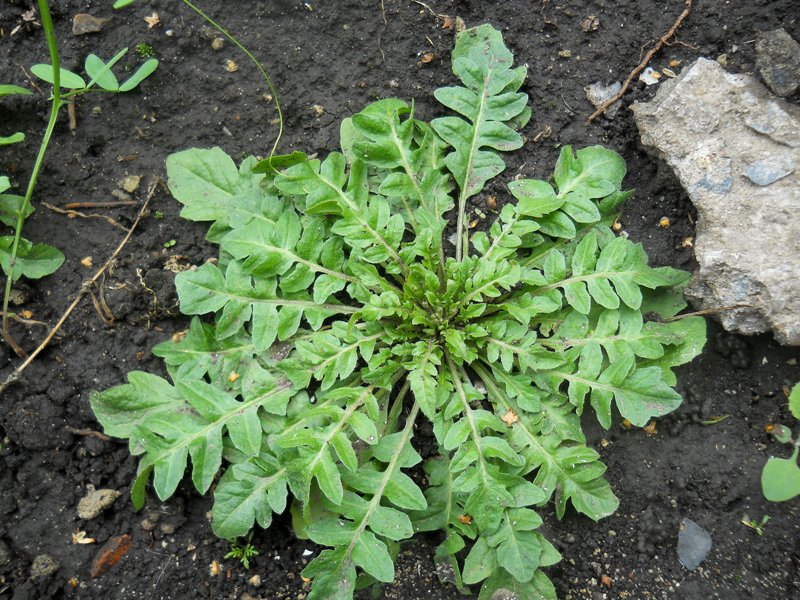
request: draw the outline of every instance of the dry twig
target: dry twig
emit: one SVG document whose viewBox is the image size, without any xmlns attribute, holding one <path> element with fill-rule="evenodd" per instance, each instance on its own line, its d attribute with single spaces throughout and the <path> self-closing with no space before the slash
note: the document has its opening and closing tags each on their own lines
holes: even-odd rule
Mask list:
<svg viewBox="0 0 800 600">
<path fill-rule="evenodd" d="M 71 218 L 77 217 L 84 218 L 98 218 L 107 221 L 112 225 L 124 231 L 128 231 L 128 229 L 109 216 L 97 214 L 87 214 L 74 210 L 67 210 L 59 208 L 46 202 L 41 202 L 41 204 L 50 210 L 59 214 L 64 214 Z"/>
<path fill-rule="evenodd" d="M 693 0 L 685 0 L 685 8 L 671 27 L 665 34 L 661 36 L 657 42 L 647 53 L 644 58 L 637 67 L 633 69 L 627 77 L 618 93 L 598 107 L 596 111 L 589 116 L 588 121 L 590 123 L 605 112 L 609 107 L 621 98 L 626 92 L 633 79 L 645 68 L 651 59 L 661 48 L 675 33 L 683 21 L 688 15 L 691 9 Z"/>
<path fill-rule="evenodd" d="M 65 429 L 69 432 L 75 435 L 94 437 L 106 442 L 111 441 L 110 437 L 100 432 L 89 429 L 80 429 L 74 428 L 70 426 L 65 426 Z"/>
<path fill-rule="evenodd" d="M 154 195 L 158 186 L 164 186 L 163 180 L 158 176 L 150 184 L 147 196 L 137 216 L 127 234 L 104 264 L 89 280 L 85 281 L 76 297 L 36 349 L 28 356 L 26 360 L 11 373 L 0 386 L 0 392 L 4 391 L 10 384 L 17 380 L 21 374 L 49 344 L 85 295 L 91 293 L 91 289 L 112 265 L 123 248 L 127 243 L 144 215 L 150 202 Z"/>
</svg>

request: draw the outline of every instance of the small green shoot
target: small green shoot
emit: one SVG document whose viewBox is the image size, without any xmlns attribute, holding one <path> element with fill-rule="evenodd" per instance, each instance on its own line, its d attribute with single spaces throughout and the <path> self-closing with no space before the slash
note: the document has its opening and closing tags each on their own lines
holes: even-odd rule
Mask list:
<svg viewBox="0 0 800 600">
<path fill-rule="evenodd" d="M 166 248 L 170 248 L 176 245 L 176 241 L 175 239 L 171 239 L 165 242 L 164 241 L 163 247 Z"/>
<path fill-rule="evenodd" d="M 231 542 L 231 548 L 224 558 L 234 558 L 240 561 L 243 566 L 246 570 L 250 568 L 250 559 L 254 556 L 258 556 L 259 554 L 258 550 L 250 542 L 252 535 L 248 537 L 247 541 L 243 543 L 236 541 Z"/>
<path fill-rule="evenodd" d="M 746 514 L 742 517 L 741 522 L 742 524 L 752 529 L 760 536 L 764 535 L 764 530 L 767 523 L 771 518 L 767 515 L 763 516 L 759 522 L 751 518 Z"/>
<path fill-rule="evenodd" d="M 153 216 L 155 220 L 162 220 L 164 217 L 164 215 L 162 211 L 160 210 L 156 210 L 155 212 L 154 210 Z"/>
<path fill-rule="evenodd" d="M 155 52 L 152 46 L 144 42 L 141 42 L 135 46 L 135 54 L 141 58 L 150 58 L 154 56 Z"/>
</svg>

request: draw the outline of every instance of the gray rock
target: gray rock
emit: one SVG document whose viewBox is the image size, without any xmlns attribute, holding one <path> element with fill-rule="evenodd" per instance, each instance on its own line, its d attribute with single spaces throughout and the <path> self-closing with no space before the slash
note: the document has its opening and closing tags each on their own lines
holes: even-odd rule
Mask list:
<svg viewBox="0 0 800 600">
<path fill-rule="evenodd" d="M 48 554 L 43 554 L 35 557 L 31 566 L 30 576 L 33 581 L 40 581 L 45 579 L 57 572 L 59 568 L 59 563 Z"/>
<path fill-rule="evenodd" d="M 715 61 L 700 58 L 677 78 L 663 83 L 652 102 L 632 106 L 643 144 L 651 149 L 673 169 L 698 210 L 695 248 L 699 269 L 686 293 L 698 308 L 713 309 L 738 306 L 715 314 L 727 330 L 749 335 L 772 330 L 780 344 L 800 346 L 800 156 L 800 109 L 772 96 L 760 83 L 750 76 L 729 74 Z"/>
<path fill-rule="evenodd" d="M 747 166 L 744 172 L 745 176 L 758 186 L 766 186 L 791 174 L 796 166 L 790 163 L 784 163 L 781 159 L 770 158 L 756 161 Z"/>
<path fill-rule="evenodd" d="M 4 542 L 0 541 L 0 568 L 10 562 L 11 558 L 11 554 L 9 548 Z"/>
<path fill-rule="evenodd" d="M 705 559 L 712 547 L 712 539 L 709 533 L 693 521 L 687 518 L 683 518 L 680 524 L 677 547 L 677 552 L 679 560 L 687 569 L 692 570 L 696 569 Z"/>
<path fill-rule="evenodd" d="M 787 97 L 795 93 L 800 85 L 800 45 L 783 29 L 778 29 L 760 34 L 756 43 L 756 66 L 762 78 L 768 87 L 778 96 Z"/>
<path fill-rule="evenodd" d="M 78 515 L 81 519 L 90 520 L 95 518 L 103 511 L 112 505 L 117 498 L 122 494 L 114 489 L 104 489 L 96 490 L 90 485 L 89 490 L 86 496 L 79 501 L 77 511 Z"/>
</svg>

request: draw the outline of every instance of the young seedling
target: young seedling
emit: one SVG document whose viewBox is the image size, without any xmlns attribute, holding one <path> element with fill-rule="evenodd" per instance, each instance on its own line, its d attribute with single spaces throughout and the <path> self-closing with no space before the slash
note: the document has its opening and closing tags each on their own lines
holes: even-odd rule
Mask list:
<svg viewBox="0 0 800 600">
<path fill-rule="evenodd" d="M 316 160 L 299 153 L 237 164 L 219 148 L 186 150 L 168 157 L 169 186 L 187 219 L 210 222 L 208 239 L 221 247 L 218 259 L 176 276 L 182 312 L 195 317 L 186 336 L 153 349 L 165 362 L 172 381 L 142 372 L 129 373 L 128 383 L 91 396 L 92 408 L 108 435 L 127 439 L 140 460 L 132 495 L 135 507 L 142 507 L 150 477 L 161 500 L 174 494 L 191 457 L 191 482 L 203 494 L 215 483 L 212 527 L 218 536 L 233 541 L 285 511 L 290 503 L 296 534 L 326 547 L 302 572 L 313 581 L 308 600 L 351 598 L 355 588 L 392 580 L 399 544 L 421 531 L 440 531 L 443 540 L 435 555 L 463 586 L 479 585 L 482 600 L 503 589 L 522 598 L 556 598 L 544 568 L 560 560 L 560 554 L 540 532 L 540 510 L 550 502 L 561 519 L 569 505 L 595 521 L 613 513 L 619 503 L 602 475 L 606 469 L 582 432 L 580 415 L 590 406 L 603 428 L 612 426 L 612 407 L 639 428 L 681 404 L 672 369 L 699 354 L 706 337 L 702 317 L 645 322 L 645 312 L 671 318 L 686 306 L 679 293 L 689 274 L 667 267 L 650 268 L 643 247 L 611 231 L 617 208 L 631 194 L 621 189 L 626 168 L 622 157 L 602 147 L 562 148 L 551 180 L 512 180 L 497 219 L 486 232 L 469 229 L 466 208 L 505 167 L 501 153 L 519 149 L 530 110 L 522 88 L 527 68 L 516 66 L 498 31 L 486 25 L 458 34 L 452 68 L 462 85 L 437 90 L 434 97 L 455 113 L 424 123 L 402 99 L 379 100 L 341 124 L 341 151 Z M 455 244 L 449 246 L 446 215 L 457 206 Z M 417 449 L 424 437 L 439 453 L 424 460 Z"/>
<path fill-rule="evenodd" d="M 3 193 L 11 187 L 8 177 L 0 176 L 0 222 L 14 229 L 13 235 L 0 236 L 0 265 L 6 277 L 2 309 L 2 336 L 18 355 L 24 356 L 25 352 L 12 337 L 8 327 L 10 294 L 13 283 L 22 277 L 37 279 L 51 274 L 59 268 L 65 259 L 59 250 L 46 244 L 30 242 L 22 237 L 23 222 L 34 212 L 31 202 L 36 183 L 60 110 L 69 99 L 82 94 L 98 90 L 109 92 L 126 92 L 134 89 L 158 67 L 158 61 L 154 59 L 147 61 L 125 82 L 120 85 L 110 69 L 127 53 L 125 48 L 106 63 L 93 53 L 88 55 L 85 62 L 85 72 L 90 79 L 88 83 L 79 74 L 60 68 L 59 51 L 47 0 L 38 0 L 39 11 L 50 54 L 51 64 L 35 64 L 30 69 L 31 73 L 53 86 L 50 116 L 24 196 Z M 0 98 L 12 94 L 30 94 L 29 90 L 11 85 L 0 85 Z M 0 146 L 22 141 L 25 137 L 21 132 L 0 139 Z"/>
<path fill-rule="evenodd" d="M 746 526 L 754 530 L 759 536 L 763 536 L 765 527 L 770 518 L 767 514 L 763 516 L 760 521 L 755 520 L 750 518 L 746 513 L 742 518 L 741 523 Z"/>
<path fill-rule="evenodd" d="M 252 538 L 252 533 L 243 544 L 238 541 L 231 542 L 231 549 L 225 556 L 225 558 L 234 558 L 240 561 L 243 566 L 246 570 L 250 568 L 250 558 L 260 555 L 258 551 L 250 542 Z"/>
<path fill-rule="evenodd" d="M 793 439 L 791 429 L 783 425 L 769 425 L 767 429 L 777 442 L 790 445 L 792 449 L 792 455 L 786 459 L 770 457 L 764 467 L 761 478 L 762 491 L 767 500 L 775 502 L 786 501 L 800 495 L 800 469 L 797 462 L 798 454 L 800 450 L 800 437 Z M 800 384 L 796 384 L 787 397 L 790 411 L 796 420 L 800 420 Z"/>
</svg>

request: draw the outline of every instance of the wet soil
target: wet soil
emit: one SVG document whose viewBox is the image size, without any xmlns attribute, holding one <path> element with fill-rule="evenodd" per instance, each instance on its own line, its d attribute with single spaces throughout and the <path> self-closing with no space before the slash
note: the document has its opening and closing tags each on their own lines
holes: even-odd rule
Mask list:
<svg viewBox="0 0 800 600">
<path fill-rule="evenodd" d="M 159 188 L 150 202 L 150 211 L 93 294 L 115 317 L 106 324 L 88 297 L 71 316 L 56 341 L 0 399 L 0 598 L 303 599 L 308 592 L 299 574 L 317 548 L 294 538 L 286 518 L 252 538 L 259 552 L 249 571 L 224 556 L 230 547 L 213 536 L 207 517 L 211 502 L 185 486 L 165 505 L 152 500 L 141 514 L 133 511 L 128 497 L 136 466 L 124 444 L 99 438 L 88 400 L 90 392 L 121 383 L 132 368 L 165 373 L 150 348 L 188 325 L 178 313 L 169 262 L 198 264 L 217 253 L 204 239 L 203 226 L 178 219 L 178 204 Z M 693 252 L 681 242 L 693 234 L 693 208 L 670 170 L 641 150 L 628 103 L 650 99 L 655 89 L 636 82 L 614 120 L 585 121 L 593 109 L 582 90 L 589 83 L 621 81 L 684 8 L 680 0 L 428 0 L 425 5 L 407 0 L 269 1 L 230 0 L 200 3 L 266 63 L 279 92 L 287 123 L 280 149 L 325 153 L 337 148 L 338 122 L 374 99 L 391 96 L 413 99 L 422 119 L 440 114 L 432 91 L 453 82 L 448 66 L 453 34 L 436 14 L 462 17 L 468 26 L 488 22 L 501 29 L 518 62 L 530 65 L 526 87 L 533 110 L 525 148 L 509 158 L 507 175 L 548 176 L 561 145 L 605 144 L 621 153 L 630 165 L 626 184 L 638 192 L 624 207 L 622 224 L 632 239 L 643 242 L 654 264 L 693 269 Z M 656 434 L 615 426 L 606 434 L 587 420 L 591 440 L 608 466 L 608 477 L 621 501 L 619 512 L 597 524 L 571 512 L 560 522 L 545 508 L 547 531 L 566 559 L 548 571 L 562 599 L 800 599 L 800 501 L 771 505 L 760 494 L 759 475 L 767 456 L 787 453 L 763 431 L 768 422 L 789 422 L 783 388 L 800 379 L 799 350 L 778 346 L 769 335 L 747 338 L 727 334 L 711 322 L 706 352 L 678 374 L 685 403 L 675 414 L 659 421 Z M 164 177 L 166 155 L 191 146 L 221 146 L 234 157 L 267 153 L 276 134 L 274 106 L 253 67 L 229 44 L 212 50 L 213 33 L 180 1 L 141 2 L 124 11 L 112 12 L 109 0 L 51 0 L 65 68 L 79 69 L 88 51 L 108 58 L 123 46 L 151 45 L 162 66 L 138 91 L 122 96 L 88 95 L 76 102 L 77 130 L 70 132 L 65 114 L 58 125 L 36 193 L 37 212 L 26 224 L 25 237 L 57 245 L 68 258 L 54 276 L 17 285 L 21 305 L 35 319 L 53 324 L 95 270 L 81 263 L 90 256 L 95 269 L 109 257 L 126 232 L 103 218 L 69 218 L 42 205 L 108 201 L 126 175 L 143 176 L 133 206 L 81 212 L 109 217 L 127 229 L 137 214 L 153 178 Z M 800 11 L 795 0 L 697 0 L 675 39 L 654 58 L 654 68 L 679 60 L 676 72 L 697 58 L 726 56 L 729 71 L 752 73 L 756 33 L 781 26 L 800 39 Z M 4 0 L 0 7 L 0 81 L 34 88 L 33 97 L 5 99 L 0 107 L 1 134 L 24 130 L 27 141 L 0 151 L 0 171 L 24 186 L 47 118 L 46 95 L 27 78 L 28 66 L 48 59 L 41 29 L 23 19 L 29 0 Z M 463 596 L 438 578 L 431 559 L 437 539 L 429 536 L 402 546 L 395 583 L 384 588 L 381 598 L 454 599 Z M 675 556 L 679 521 L 689 516 L 711 534 L 714 548 L 696 571 L 687 571 Z M 115 567 L 96 579 L 89 574 L 100 545 L 123 533 L 131 536 L 131 548 Z M 119 490 L 123 495 L 101 515 L 89 521 L 78 518 L 75 508 L 90 486 Z M 71 34 L 71 19 L 77 12 L 110 18 L 102 32 L 79 37 Z M 25 348 L 33 349 L 44 334 L 42 327 L 14 325 L 13 333 Z M 745 514 L 756 519 L 770 515 L 763 536 L 740 523 Z M 20 362 L 0 345 L 1 380 Z M 72 544 L 76 531 L 85 531 L 97 544 Z M 509 194 L 500 182 L 487 191 L 505 202 Z M 598 18 L 598 29 L 584 31 L 581 24 L 590 14 Z M 144 18 L 156 11 L 161 23 L 150 29 Z M 131 52 L 124 65 L 132 69 L 141 59 Z M 672 221 L 669 230 L 657 227 L 663 215 Z"/>
</svg>

